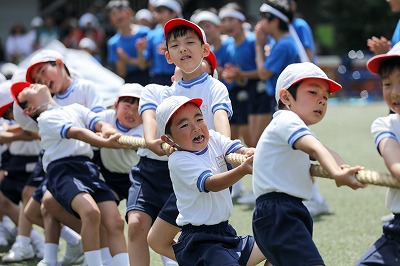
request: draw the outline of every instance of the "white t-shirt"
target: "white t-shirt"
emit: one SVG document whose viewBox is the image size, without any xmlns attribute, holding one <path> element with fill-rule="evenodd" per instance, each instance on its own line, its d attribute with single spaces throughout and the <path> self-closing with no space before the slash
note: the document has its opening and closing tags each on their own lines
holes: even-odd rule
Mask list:
<svg viewBox="0 0 400 266">
<path fill-rule="evenodd" d="M 375 144 L 379 152 L 379 144 L 382 140 L 387 138 L 391 138 L 400 143 L 400 118 L 399 114 L 390 114 L 389 116 L 377 118 L 372 124 L 371 127 L 371 132 L 374 138 Z M 393 188 L 389 188 L 387 192 L 386 199 L 386 206 L 390 209 L 392 213 L 400 213 L 400 190 Z"/>
<path fill-rule="evenodd" d="M 206 122 L 209 129 L 215 129 L 214 120 L 214 113 L 218 110 L 225 110 L 228 114 L 229 119 L 233 115 L 232 107 L 228 91 L 226 87 L 223 83 L 207 74 L 208 73 L 203 73 L 202 75 L 194 79 L 189 81 L 185 81 L 181 80 L 176 83 L 165 91 L 166 93 L 165 98 L 172 96 L 185 96 L 189 98 L 201 98 L 203 101 L 202 105 L 200 108 L 204 117 Z"/>
<path fill-rule="evenodd" d="M 176 222 L 180 226 L 191 224 L 196 226 L 201 225 L 213 225 L 228 220 L 231 214 L 233 207 L 230 192 L 228 188 L 218 192 L 209 192 L 205 191 L 204 186 L 206 179 L 213 175 L 227 171 L 227 166 L 224 157 L 228 154 L 233 152 L 243 147 L 239 140 L 233 141 L 210 129 L 210 139 L 207 148 L 200 152 L 178 151 L 171 154 L 168 164 L 174 191 L 177 198 L 177 205 L 179 212 Z"/>
<path fill-rule="evenodd" d="M 315 136 L 298 115 L 291 111 L 280 110 L 274 113 L 272 121 L 263 132 L 257 145 L 254 156 L 253 169 L 253 188 L 254 192 L 257 197 L 266 193 L 273 192 L 281 192 L 303 199 L 310 199 L 312 190 L 312 182 L 310 176 L 310 159 L 308 154 L 294 148 L 294 143 L 300 138 L 306 135 L 311 135 Z"/>
<path fill-rule="evenodd" d="M 39 133 L 41 137 L 41 147 L 44 151 L 43 160 L 43 168 L 46 172 L 49 163 L 58 159 L 74 156 L 85 156 L 91 158 L 93 157 L 93 152 L 90 144 L 74 139 L 68 139 L 66 136 L 66 132 L 73 126 L 94 130 L 94 126 L 100 119 L 96 113 L 92 112 L 87 108 L 79 104 L 73 104 L 66 106 L 56 106 L 41 113 L 38 119 Z"/>
<path fill-rule="evenodd" d="M 169 87 L 167 86 L 155 84 L 147 84 L 141 94 L 141 97 L 139 103 L 139 114 L 141 115 L 146 110 L 152 110 L 156 111 L 158 106 L 163 100 L 164 94 L 164 90 Z M 138 149 L 137 154 L 140 156 L 150 158 L 156 160 L 165 161 L 169 160 L 167 156 L 159 156 L 148 149 L 144 149 L 140 148 L 142 149 Z M 156 128 L 157 132 L 156 138 L 160 138 L 161 136 L 160 132 Z"/>
<path fill-rule="evenodd" d="M 101 159 L 103 164 L 105 168 L 112 172 L 117 173 L 129 173 L 133 166 L 139 162 L 139 157 L 136 152 L 137 151 L 131 150 L 118 149 L 100 148 Z M 103 121 L 110 124 L 120 132 L 124 135 L 138 137 L 143 138 L 143 128 L 142 124 L 134 128 L 127 128 L 120 124 L 116 116 L 115 110 L 107 110 L 99 113 L 98 114 L 102 122 Z"/>
</svg>

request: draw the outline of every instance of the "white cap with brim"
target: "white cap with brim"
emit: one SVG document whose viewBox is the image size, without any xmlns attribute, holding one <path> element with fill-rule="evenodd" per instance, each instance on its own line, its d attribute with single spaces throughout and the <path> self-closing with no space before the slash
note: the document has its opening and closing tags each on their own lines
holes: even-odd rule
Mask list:
<svg viewBox="0 0 400 266">
<path fill-rule="evenodd" d="M 136 12 L 135 19 L 137 21 L 139 21 L 143 19 L 149 22 L 150 23 L 154 22 L 153 21 L 153 17 L 151 12 L 147 9 L 140 9 L 140 10 Z"/>
<path fill-rule="evenodd" d="M 167 36 L 172 29 L 179 26 L 186 26 L 191 28 L 199 34 L 202 39 L 204 43 L 208 43 L 207 42 L 206 36 L 204 31 L 201 27 L 194 23 L 185 19 L 179 18 L 175 18 L 170 20 L 165 24 L 164 29 L 164 36 Z"/>
<path fill-rule="evenodd" d="M 169 121 L 173 115 L 179 108 L 188 103 L 193 103 L 200 108 L 203 102 L 201 98 L 195 98 L 191 99 L 185 96 L 172 96 L 167 98 L 157 107 L 156 112 L 156 121 L 157 127 L 162 136 L 165 135 L 165 128 Z"/>
<path fill-rule="evenodd" d="M 26 75 L 26 81 L 31 82 L 29 83 L 34 83 L 33 78 L 32 80 L 31 74 L 33 67 L 40 63 L 55 61 L 58 59 L 64 62 L 64 58 L 62 54 L 54 50 L 41 50 L 35 54 L 31 59 L 30 64 L 27 70 Z"/>
<path fill-rule="evenodd" d="M 379 74 L 379 69 L 383 61 L 384 61 L 390 58 L 399 57 L 400 60 L 400 42 L 399 42 L 390 49 L 386 54 L 378 55 L 375 56 L 368 60 L 366 64 L 367 68 L 371 73 L 375 74 Z"/>
<path fill-rule="evenodd" d="M 217 14 L 214 13 L 209 11 L 202 11 L 195 15 L 194 14 L 193 21 L 194 23 L 198 24 L 203 21 L 207 21 L 212 23 L 215 25 L 219 26 L 221 23 L 221 21 Z"/>
<path fill-rule="evenodd" d="M 127 83 L 121 86 L 118 94 L 118 98 L 123 97 L 131 97 L 140 98 L 141 96 L 142 90 L 143 92 L 144 87 L 138 83 Z"/>
<path fill-rule="evenodd" d="M 165 7 L 171 10 L 176 12 L 180 18 L 181 14 L 182 16 L 182 8 L 180 4 L 177 1 L 173 0 L 158 0 L 155 5 L 156 9 L 158 7 Z"/>
<path fill-rule="evenodd" d="M 333 93 L 341 89 L 342 87 L 340 84 L 328 78 L 326 74 L 319 67 L 312 63 L 308 62 L 304 62 L 302 63 L 297 63 L 288 65 L 282 72 L 279 76 L 276 84 L 275 97 L 277 103 L 279 103 L 280 97 L 280 91 L 289 89 L 293 85 L 306 79 L 314 78 L 317 79 L 321 79 L 326 80 L 329 84 L 329 93 Z"/>
</svg>

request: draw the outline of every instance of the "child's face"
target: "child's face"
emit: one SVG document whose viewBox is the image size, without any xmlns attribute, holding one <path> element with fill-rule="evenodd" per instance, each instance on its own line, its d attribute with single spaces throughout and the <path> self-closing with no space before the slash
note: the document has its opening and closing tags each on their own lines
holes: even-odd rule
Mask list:
<svg viewBox="0 0 400 266">
<path fill-rule="evenodd" d="M 120 101 L 115 107 L 116 115 L 118 120 L 122 125 L 123 126 L 127 128 L 134 128 L 142 124 L 142 119 L 138 111 L 138 102 L 136 102 L 132 104 L 128 102 Z"/>
<path fill-rule="evenodd" d="M 317 123 L 322 120 L 326 113 L 327 107 L 327 103 L 329 96 L 329 83 L 325 80 L 311 78 L 302 81 L 297 90 L 296 100 L 287 92 L 289 95 L 289 104 L 290 109 L 298 115 L 304 121 L 306 125 L 312 125 Z"/>
<path fill-rule="evenodd" d="M 158 7 L 155 9 L 154 16 L 155 21 L 159 23 L 164 26 L 169 20 L 177 17 L 176 13 L 175 12 L 171 12 L 168 8 L 162 7 Z"/>
<path fill-rule="evenodd" d="M 220 34 L 220 30 L 218 26 L 209 21 L 200 21 L 198 25 L 204 30 L 207 40 L 209 43 L 213 43 L 213 40 L 220 38 L 221 32 Z"/>
<path fill-rule="evenodd" d="M 128 24 L 131 23 L 133 12 L 131 9 L 122 7 L 115 7 L 117 8 L 113 8 L 109 13 L 109 18 L 110 22 L 114 27 L 119 28 L 120 28 L 126 25 L 124 24 Z"/>
<path fill-rule="evenodd" d="M 17 98 L 18 98 L 18 102 L 22 105 L 24 105 L 23 107 L 24 113 L 30 116 L 34 116 L 36 114 L 37 108 L 37 107 L 42 105 L 47 102 L 49 102 L 52 98 L 47 87 L 47 86 L 39 84 L 31 84 L 30 87 L 26 88 L 20 92 Z"/>
<path fill-rule="evenodd" d="M 234 18 L 228 17 L 226 17 L 221 20 L 222 31 L 229 36 L 234 37 L 238 36 L 238 35 L 244 31 L 242 26 L 243 22 L 241 20 Z"/>
<path fill-rule="evenodd" d="M 183 106 L 172 116 L 171 121 L 171 136 L 173 141 L 181 148 L 185 150 L 192 151 L 200 151 L 206 148 L 209 140 L 209 133 L 208 128 L 201 112 L 199 108 L 194 104 L 190 103 Z"/>
<path fill-rule="evenodd" d="M 185 72 L 190 72 L 196 69 L 203 58 L 209 54 L 209 46 L 202 44 L 198 36 L 194 32 L 189 30 L 185 36 L 174 38 L 172 35 L 168 42 L 168 50 L 165 54 L 167 60 L 170 64 L 174 63 L 178 67 Z M 202 68 L 199 67 L 195 73 L 196 75 L 203 72 Z"/>
<path fill-rule="evenodd" d="M 394 69 L 387 77 L 383 77 L 382 80 L 382 86 L 383 96 L 386 103 L 391 110 L 396 113 L 400 114 L 400 70 L 398 69 Z"/>
<path fill-rule="evenodd" d="M 31 75 L 32 78 L 35 83 L 46 85 L 49 89 L 52 94 L 61 92 L 64 78 L 67 74 L 65 71 L 63 62 L 61 60 L 57 60 L 55 65 L 53 66 L 50 62 L 40 63 L 36 65 L 32 68 Z"/>
</svg>

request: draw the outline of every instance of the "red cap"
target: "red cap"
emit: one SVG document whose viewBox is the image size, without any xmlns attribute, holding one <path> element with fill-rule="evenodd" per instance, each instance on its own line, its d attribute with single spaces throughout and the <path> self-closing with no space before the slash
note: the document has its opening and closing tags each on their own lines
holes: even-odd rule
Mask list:
<svg viewBox="0 0 400 266">
<path fill-rule="evenodd" d="M 397 57 L 400 59 L 400 43 L 398 43 L 392 47 L 392 49 L 385 54 L 377 55 L 368 60 L 366 64 L 367 68 L 371 73 L 375 74 L 379 74 L 379 69 L 383 61 L 390 58 Z"/>
<path fill-rule="evenodd" d="M 164 36 L 167 36 L 170 31 L 174 28 L 178 26 L 187 26 L 191 28 L 197 32 L 200 36 L 205 44 L 206 43 L 207 43 L 206 37 L 204 32 L 203 29 L 196 24 L 187 20 L 180 18 L 174 18 L 176 19 L 172 19 L 167 22 L 164 27 Z"/>
<path fill-rule="evenodd" d="M 217 66 L 217 61 L 216 56 L 214 52 L 210 50 L 210 52 L 208 56 L 204 58 L 210 63 L 211 67 L 211 72 L 213 73 L 215 70 Z"/>
<path fill-rule="evenodd" d="M 25 82 L 15 82 L 11 87 L 11 92 L 12 96 L 17 104 L 20 105 L 18 100 L 18 96 L 20 92 L 31 85 L 31 83 Z"/>
</svg>

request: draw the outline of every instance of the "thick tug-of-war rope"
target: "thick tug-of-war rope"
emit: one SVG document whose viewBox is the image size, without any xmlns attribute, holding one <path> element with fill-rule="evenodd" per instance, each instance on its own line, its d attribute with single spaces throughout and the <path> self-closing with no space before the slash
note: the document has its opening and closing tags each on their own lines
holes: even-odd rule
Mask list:
<svg viewBox="0 0 400 266">
<path fill-rule="evenodd" d="M 375 171 L 369 170 L 360 170 L 356 175 L 357 180 L 362 183 L 388 187 L 400 189 L 400 181 L 395 178 L 389 174 L 385 173 L 380 173 Z M 144 138 L 141 138 L 129 136 L 121 136 L 118 141 L 120 144 L 129 146 L 133 149 L 146 148 L 146 146 Z M 310 175 L 315 176 L 332 179 L 324 169 L 319 165 L 312 164 L 310 168 Z M 245 160 L 245 156 L 241 154 L 231 153 L 225 157 L 227 162 L 233 165 L 239 165 Z"/>
</svg>

